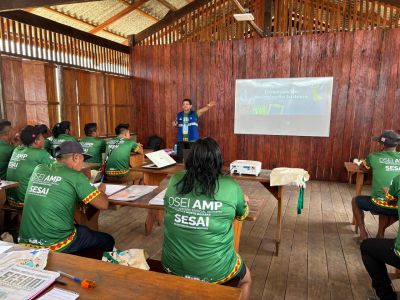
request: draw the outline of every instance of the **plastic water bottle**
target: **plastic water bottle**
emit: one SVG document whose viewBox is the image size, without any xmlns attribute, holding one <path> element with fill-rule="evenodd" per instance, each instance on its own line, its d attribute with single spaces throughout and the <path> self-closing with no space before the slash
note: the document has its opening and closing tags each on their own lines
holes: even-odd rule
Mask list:
<svg viewBox="0 0 400 300">
<path fill-rule="evenodd" d="M 175 144 L 174 147 L 174 154 L 176 157 L 177 153 L 177 144 Z"/>
</svg>

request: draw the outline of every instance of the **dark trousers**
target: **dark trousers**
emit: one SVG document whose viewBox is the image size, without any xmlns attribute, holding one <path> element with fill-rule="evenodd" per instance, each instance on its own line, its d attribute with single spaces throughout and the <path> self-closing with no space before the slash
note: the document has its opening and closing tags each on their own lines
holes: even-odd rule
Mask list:
<svg viewBox="0 0 400 300">
<path fill-rule="evenodd" d="M 385 263 L 400 269 L 400 258 L 394 253 L 394 239 L 383 239 L 371 238 L 363 241 L 360 247 L 363 263 L 372 280 L 372 285 L 378 297 L 382 300 L 397 299 L 397 295 L 393 290 Z"/>
<path fill-rule="evenodd" d="M 182 163 L 183 161 L 183 149 L 190 149 L 193 143 L 191 142 L 178 142 L 177 145 L 177 162 Z"/>
<path fill-rule="evenodd" d="M 106 233 L 91 230 L 85 226 L 75 225 L 77 231 L 77 235 L 74 241 L 66 248 L 61 252 L 72 254 L 82 251 L 86 249 L 97 249 L 103 252 L 108 252 L 112 251 L 115 243 L 114 238 L 110 235 Z"/>
</svg>

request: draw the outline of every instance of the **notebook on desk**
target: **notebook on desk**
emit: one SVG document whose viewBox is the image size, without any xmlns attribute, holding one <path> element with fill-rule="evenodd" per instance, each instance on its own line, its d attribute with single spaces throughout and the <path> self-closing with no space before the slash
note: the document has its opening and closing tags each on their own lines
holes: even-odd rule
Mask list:
<svg viewBox="0 0 400 300">
<path fill-rule="evenodd" d="M 176 164 L 176 161 L 169 155 L 163 150 L 158 150 L 160 151 L 157 151 L 145 154 L 147 158 L 149 158 L 152 163 L 147 165 L 142 166 L 142 168 L 151 169 L 161 169 Z"/>
</svg>

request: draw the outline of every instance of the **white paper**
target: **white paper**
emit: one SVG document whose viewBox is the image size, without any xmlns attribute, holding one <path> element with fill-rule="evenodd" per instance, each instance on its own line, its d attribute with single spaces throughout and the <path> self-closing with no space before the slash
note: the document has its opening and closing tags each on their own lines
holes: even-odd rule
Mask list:
<svg viewBox="0 0 400 300">
<path fill-rule="evenodd" d="M 0 246 L 0 254 L 5 252 L 11 248 L 13 247 L 11 246 Z"/>
<path fill-rule="evenodd" d="M 133 201 L 153 191 L 158 186 L 137 185 L 133 185 L 120 192 L 109 197 L 110 200 L 119 201 Z"/>
<path fill-rule="evenodd" d="M 30 267 L 19 265 L 14 265 L 0 270 L 0 298 L 10 300 L 25 300 L 32 299 L 41 292 L 51 285 L 60 274 L 56 272 L 35 269 Z"/>
<path fill-rule="evenodd" d="M 14 251 L 0 254 L 0 264 L 1 268 L 17 264 L 26 266 L 39 269 L 43 269 L 46 267 L 49 250 L 45 249 L 31 249 L 33 250 L 28 250 Z"/>
<path fill-rule="evenodd" d="M 165 194 L 167 189 L 165 189 L 158 194 L 152 199 L 149 202 L 150 205 L 159 205 L 163 206 L 164 204 L 164 200 Z"/>
<path fill-rule="evenodd" d="M 121 185 L 109 184 L 105 184 L 106 186 L 106 190 L 105 194 L 108 196 L 110 196 L 126 188 L 126 185 Z M 97 189 L 101 183 L 95 183 L 94 185 Z"/>
<path fill-rule="evenodd" d="M 53 288 L 52 290 L 48 292 L 44 295 L 41 297 L 37 299 L 39 300 L 74 300 L 78 298 L 79 296 L 79 294 L 73 291 L 57 288 Z"/>
</svg>

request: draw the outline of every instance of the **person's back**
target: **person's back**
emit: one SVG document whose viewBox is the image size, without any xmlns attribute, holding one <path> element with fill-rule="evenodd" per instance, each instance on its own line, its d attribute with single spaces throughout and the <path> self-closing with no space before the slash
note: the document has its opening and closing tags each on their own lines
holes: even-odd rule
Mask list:
<svg viewBox="0 0 400 300">
<path fill-rule="evenodd" d="M 50 146 L 52 156 L 55 157 L 55 152 L 56 148 L 64 142 L 67 141 L 77 141 L 75 137 L 70 135 L 70 122 L 68 121 L 63 121 L 61 122 L 56 124 L 53 128 L 53 138 L 51 141 L 51 148 Z"/>
<path fill-rule="evenodd" d="M 106 149 L 106 142 L 103 140 L 98 138 L 97 135 L 97 124 L 95 123 L 89 123 L 85 125 L 84 129 L 85 133 L 86 137 L 85 137 L 80 140 L 80 144 L 81 144 L 86 154 L 88 154 L 92 156 L 92 158 L 88 159 L 87 162 L 92 163 L 102 163 L 102 153 L 104 153 Z"/>
<path fill-rule="evenodd" d="M 99 209 L 108 209 L 108 200 L 104 192 L 104 186 L 97 189 L 91 184 L 84 174 L 80 172 L 84 159 L 89 157 L 84 152 L 80 144 L 72 141 L 68 141 L 61 144 L 56 150 L 57 162 L 50 164 L 41 164 L 36 167 L 30 179 L 24 201 L 24 206 L 18 241 L 21 244 L 32 247 L 47 248 L 53 251 L 59 251 L 69 253 L 75 253 L 81 250 L 96 247 L 103 251 L 112 251 L 114 244 L 114 240 L 109 234 L 93 231 L 84 226 L 74 224 L 74 214 L 76 203 L 90 204 Z"/>
<path fill-rule="evenodd" d="M 397 206 L 397 204 L 393 204 L 389 205 L 385 199 L 385 195 L 384 188 L 388 188 L 392 181 L 395 176 L 400 175 L 400 152 L 394 151 L 380 151 L 369 154 L 365 162 L 365 166 L 372 169 L 372 183 L 371 200 L 376 204 L 380 206 L 387 207 L 393 206 L 395 209 Z"/>
<path fill-rule="evenodd" d="M 242 290 L 242 299 L 249 299 L 250 294 L 251 278 L 250 272 L 244 263 L 241 257 L 234 249 L 233 223 L 234 219 L 243 220 L 247 216 L 249 208 L 247 204 L 248 198 L 243 193 L 241 189 L 233 179 L 222 175 L 221 171 L 223 163 L 221 152 L 217 143 L 212 138 L 204 138 L 195 142 L 185 163 L 186 171 L 176 174 L 170 179 L 164 200 L 165 213 L 164 222 L 164 240 L 161 263 L 167 272 L 175 275 L 220 284 L 239 278 L 239 286 Z"/>
<path fill-rule="evenodd" d="M 141 152 L 141 145 L 132 140 L 129 139 L 130 134 L 128 128 L 128 124 L 119 124 L 115 130 L 118 137 L 111 139 L 107 142 L 105 163 L 105 175 L 108 177 L 123 177 L 130 172 L 130 156 L 131 152 Z"/>
<path fill-rule="evenodd" d="M 6 178 L 7 168 L 14 149 L 15 148 L 14 146 L 10 144 L 11 136 L 11 124 L 9 121 L 5 120 L 0 120 L 0 180 Z"/>
<path fill-rule="evenodd" d="M 74 218 L 74 213 L 75 205 L 81 200 L 86 204 L 90 198 L 95 197 L 99 193 L 94 186 L 84 183 L 88 180 L 83 173 L 71 169 L 61 163 L 56 162 L 51 164 L 44 164 L 37 166 L 28 185 L 19 236 L 19 242 L 31 246 L 45 246 L 50 248 L 55 251 L 61 250 L 69 244 L 75 237 Z"/>
<path fill-rule="evenodd" d="M 225 176 L 219 176 L 217 185 L 218 189 L 213 199 L 205 195 L 197 195 L 193 192 L 180 196 L 175 185 L 181 181 L 185 172 L 174 175 L 171 179 L 164 199 L 165 211 L 165 218 L 164 243 L 162 255 L 162 263 L 169 272 L 180 276 L 192 278 L 210 282 L 225 282 L 235 275 L 242 263 L 239 255 L 234 251 L 233 238 L 233 221 L 235 217 L 241 220 L 247 216 L 247 208 L 241 188 L 232 178 Z"/>
</svg>

